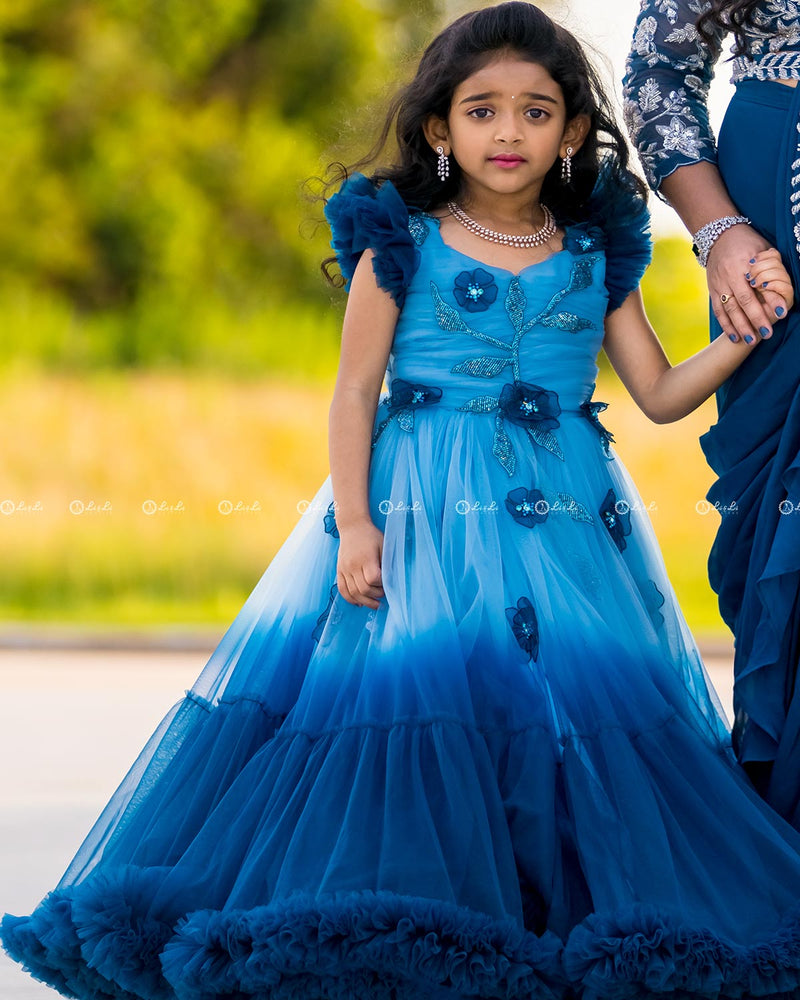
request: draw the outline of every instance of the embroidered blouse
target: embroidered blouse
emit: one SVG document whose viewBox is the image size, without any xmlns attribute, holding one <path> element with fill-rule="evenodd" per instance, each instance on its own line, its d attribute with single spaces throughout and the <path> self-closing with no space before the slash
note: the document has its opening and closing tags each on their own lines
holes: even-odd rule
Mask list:
<svg viewBox="0 0 800 1000">
<path fill-rule="evenodd" d="M 721 55 L 726 29 L 716 27 L 710 44 L 706 43 L 695 27 L 698 16 L 711 5 L 707 0 L 642 0 L 623 81 L 624 115 L 631 138 L 637 148 L 649 185 L 657 191 L 662 181 L 678 167 L 700 161 L 716 162 L 716 142 L 708 119 L 707 98 L 715 64 Z M 794 0 L 764 0 L 754 11 L 753 25 L 745 30 L 749 54 L 733 58 L 731 83 L 746 79 L 800 79 L 800 4 Z"/>
</svg>

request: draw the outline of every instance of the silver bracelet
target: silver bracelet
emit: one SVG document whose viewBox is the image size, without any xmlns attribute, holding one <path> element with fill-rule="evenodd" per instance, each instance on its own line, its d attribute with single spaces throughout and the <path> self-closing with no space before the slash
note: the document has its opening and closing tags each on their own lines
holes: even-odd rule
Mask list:
<svg viewBox="0 0 800 1000">
<path fill-rule="evenodd" d="M 702 267 L 706 267 L 710 251 L 717 240 L 725 231 L 736 225 L 743 224 L 751 225 L 749 218 L 741 215 L 727 216 L 711 221 L 699 229 L 693 236 L 692 249 Z"/>
</svg>

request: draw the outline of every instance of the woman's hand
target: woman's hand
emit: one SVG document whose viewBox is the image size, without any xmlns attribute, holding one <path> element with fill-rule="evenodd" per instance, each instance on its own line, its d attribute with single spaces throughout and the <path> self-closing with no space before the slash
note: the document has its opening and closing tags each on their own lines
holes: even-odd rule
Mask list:
<svg viewBox="0 0 800 1000">
<path fill-rule="evenodd" d="M 378 609 L 380 600 L 384 596 L 381 573 L 381 560 L 383 540 L 383 533 L 369 520 L 361 520 L 345 527 L 339 526 L 340 542 L 337 566 L 337 586 L 341 595 L 350 603 Z"/>
<path fill-rule="evenodd" d="M 790 278 L 780 259 L 780 254 L 759 234 L 749 226 L 737 225 L 724 232 L 713 245 L 708 258 L 707 279 L 713 311 L 724 333 L 733 341 L 743 340 L 747 343 L 771 336 L 773 322 L 783 317 L 795 301 Z"/>
</svg>

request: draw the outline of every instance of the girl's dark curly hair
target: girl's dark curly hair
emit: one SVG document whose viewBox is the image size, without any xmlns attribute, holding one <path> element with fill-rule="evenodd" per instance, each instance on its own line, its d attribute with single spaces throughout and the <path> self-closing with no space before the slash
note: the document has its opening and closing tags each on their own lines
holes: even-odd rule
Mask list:
<svg viewBox="0 0 800 1000">
<path fill-rule="evenodd" d="M 515 0 L 463 15 L 442 31 L 424 51 L 414 78 L 392 100 L 377 140 L 370 153 L 348 168 L 340 168 L 330 182 L 330 188 L 345 179 L 349 172 L 372 166 L 380 157 L 394 128 L 397 144 L 396 163 L 375 168 L 370 180 L 378 184 L 390 179 L 408 206 L 427 211 L 458 197 L 462 178 L 458 163 L 451 161 L 449 179 L 443 183 L 436 174 L 437 157 L 424 136 L 423 125 L 430 116 L 447 119 L 457 86 L 498 54 L 509 53 L 542 66 L 561 87 L 565 101 L 567 121 L 582 113 L 590 116 L 590 129 L 582 146 L 572 159 L 572 183 L 565 185 L 560 180 L 560 161 L 556 161 L 544 179 L 541 197 L 560 222 L 581 222 L 589 216 L 589 199 L 603 161 L 611 182 L 630 188 L 646 200 L 646 184 L 628 169 L 629 152 L 604 88 L 576 38 L 531 3 Z M 323 263 L 325 274 L 333 257 Z"/>
<path fill-rule="evenodd" d="M 698 31 L 706 44 L 711 44 L 715 28 L 721 27 L 734 33 L 735 41 L 734 57 L 748 54 L 748 47 L 745 33 L 746 28 L 754 26 L 754 15 L 763 0 L 711 0 L 711 6 L 697 18 L 696 24 Z"/>
</svg>

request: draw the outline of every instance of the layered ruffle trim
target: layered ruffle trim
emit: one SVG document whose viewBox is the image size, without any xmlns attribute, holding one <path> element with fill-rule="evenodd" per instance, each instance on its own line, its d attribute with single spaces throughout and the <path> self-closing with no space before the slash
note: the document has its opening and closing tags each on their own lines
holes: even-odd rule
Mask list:
<svg viewBox="0 0 800 1000">
<path fill-rule="evenodd" d="M 746 946 L 735 944 L 653 906 L 639 904 L 613 915 L 591 915 L 573 929 L 565 945 L 551 931 L 538 938 L 511 920 L 501 920 L 446 902 L 379 891 L 343 892 L 319 898 L 299 893 L 277 902 L 247 910 L 199 910 L 170 923 L 152 917 L 134 896 L 144 897 L 147 878 L 135 890 L 135 869 L 125 869 L 115 879 L 98 873 L 80 885 L 51 892 L 30 917 L 5 917 L 1 934 L 6 951 L 35 977 L 67 996 L 88 1000 L 339 1000 L 437 1000 L 444 997 L 507 1000 L 738 1000 L 748 997 L 777 1000 L 796 998 L 800 989 L 800 910 L 790 913 L 777 933 Z"/>
</svg>

